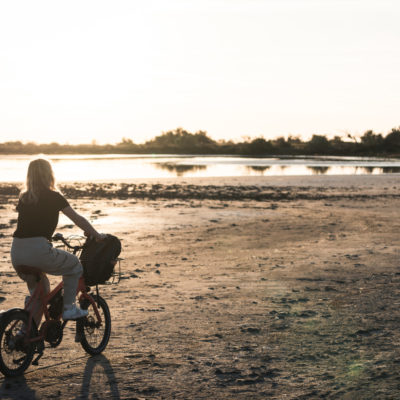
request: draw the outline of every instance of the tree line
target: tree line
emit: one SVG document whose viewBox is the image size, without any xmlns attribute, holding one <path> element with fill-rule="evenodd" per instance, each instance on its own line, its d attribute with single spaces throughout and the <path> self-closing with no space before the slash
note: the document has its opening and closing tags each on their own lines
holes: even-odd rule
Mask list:
<svg viewBox="0 0 400 400">
<path fill-rule="evenodd" d="M 344 138 L 335 136 L 332 140 L 323 135 L 313 135 L 310 140 L 304 141 L 297 137 L 291 136 L 287 138 L 281 137 L 269 140 L 262 137 L 244 139 L 240 142 L 222 140 L 216 141 L 209 137 L 205 131 L 191 133 L 181 128 L 165 132 L 143 144 L 135 144 L 130 138 L 123 138 L 120 143 L 100 145 L 95 143 L 74 145 L 57 143 L 39 144 L 33 142 L 23 143 L 19 141 L 12 141 L 0 143 L 0 154 L 7 154 L 113 154 L 198 154 L 221 155 L 225 154 L 251 156 L 290 155 L 323 155 L 358 156 L 400 156 L 400 127 L 391 130 L 386 136 L 375 133 L 371 130 L 367 131 L 359 138 L 349 135 Z"/>
</svg>

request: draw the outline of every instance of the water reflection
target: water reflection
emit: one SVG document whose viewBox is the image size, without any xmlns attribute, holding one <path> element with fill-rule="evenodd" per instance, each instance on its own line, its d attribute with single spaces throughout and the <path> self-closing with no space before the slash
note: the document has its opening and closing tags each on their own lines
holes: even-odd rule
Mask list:
<svg viewBox="0 0 400 400">
<path fill-rule="evenodd" d="M 359 170 L 366 174 L 375 174 L 400 173 L 400 167 L 392 166 L 383 167 L 373 166 L 366 166 L 364 167 L 355 167 L 355 173 Z"/>
<path fill-rule="evenodd" d="M 389 167 L 367 166 L 340 166 L 339 168 L 342 174 L 366 174 L 368 175 L 375 174 L 400 173 L 400 167 Z M 330 166 L 307 166 L 306 168 L 312 171 L 313 174 L 318 175 L 322 175 L 327 174 L 334 168 Z M 335 167 L 336 171 L 339 167 Z M 338 172 L 334 172 L 334 174 Z"/>
<path fill-rule="evenodd" d="M 375 169 L 377 168 L 373 166 L 369 166 L 367 167 L 362 167 L 361 169 L 364 173 L 369 174 L 373 174 Z M 357 167 L 356 168 L 357 170 Z"/>
<path fill-rule="evenodd" d="M 330 167 L 328 166 L 307 166 L 307 168 L 311 170 L 313 174 L 320 175 L 326 174 L 329 171 Z"/>
<path fill-rule="evenodd" d="M 191 172 L 204 171 L 207 169 L 207 165 L 187 165 L 168 163 L 154 163 L 154 165 L 158 168 L 169 171 L 169 172 L 173 172 L 179 177 L 184 176 L 186 173 Z"/>
<path fill-rule="evenodd" d="M 383 173 L 400 173 L 400 167 L 383 167 L 382 170 Z"/>
<path fill-rule="evenodd" d="M 246 166 L 246 167 L 250 172 L 254 172 L 253 171 L 257 173 L 257 175 L 259 175 L 263 176 L 265 172 L 266 171 L 270 169 L 271 167 L 270 165 L 260 166 L 253 166 L 249 165 L 251 166 Z"/>
<path fill-rule="evenodd" d="M 109 181 L 152 178 L 203 177 L 250 176 L 255 175 L 268 176 L 329 175 L 387 174 L 394 173 L 400 173 L 400 159 L 386 159 L 354 157 L 350 158 L 330 157 L 280 157 L 258 158 L 223 156 L 155 155 L 115 155 L 105 156 L 81 155 L 77 156 L 61 155 L 50 157 L 57 160 L 54 165 L 54 169 L 58 182 L 85 181 Z M 6 155 L 0 157 L 0 182 L 21 182 L 25 181 L 27 165 L 32 156 L 18 156 Z"/>
</svg>

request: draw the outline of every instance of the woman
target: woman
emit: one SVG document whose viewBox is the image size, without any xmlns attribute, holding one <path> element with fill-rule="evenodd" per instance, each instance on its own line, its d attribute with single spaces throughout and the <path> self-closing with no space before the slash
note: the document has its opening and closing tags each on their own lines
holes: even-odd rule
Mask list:
<svg viewBox="0 0 400 400">
<path fill-rule="evenodd" d="M 86 316 L 88 312 L 77 307 L 75 303 L 78 282 L 83 270 L 82 266 L 78 258 L 69 252 L 54 248 L 49 241 L 56 229 L 60 210 L 88 235 L 92 236 L 99 240 L 103 238 L 85 218 L 77 213 L 57 189 L 51 165 L 47 160 L 39 158 L 29 163 L 25 190 L 21 192 L 17 206 L 18 216 L 17 228 L 13 235 L 13 241 L 11 251 L 11 259 L 15 270 L 18 265 L 25 265 L 36 267 L 44 272 L 42 280 L 46 292 L 49 293 L 50 285 L 46 273 L 63 276 L 64 290 L 64 303 L 63 320 L 77 319 Z M 19 276 L 26 281 L 31 295 L 34 291 L 37 283 L 33 275 L 21 274 L 17 272 Z M 34 318 L 40 321 L 42 315 L 38 315 Z"/>
</svg>

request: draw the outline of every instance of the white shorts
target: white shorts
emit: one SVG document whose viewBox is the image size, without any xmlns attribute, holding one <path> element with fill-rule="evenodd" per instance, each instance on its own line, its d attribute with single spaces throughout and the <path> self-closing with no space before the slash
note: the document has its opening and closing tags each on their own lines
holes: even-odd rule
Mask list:
<svg viewBox="0 0 400 400">
<path fill-rule="evenodd" d="M 13 240 L 11 250 L 11 260 L 14 268 L 19 265 L 25 265 L 38 268 L 44 272 L 53 275 L 61 275 L 66 276 L 70 275 L 81 276 L 83 269 L 78 257 L 64 250 L 54 248 L 50 242 L 45 237 L 19 238 L 14 237 Z M 18 274 L 22 279 L 26 281 L 24 274 Z"/>
</svg>

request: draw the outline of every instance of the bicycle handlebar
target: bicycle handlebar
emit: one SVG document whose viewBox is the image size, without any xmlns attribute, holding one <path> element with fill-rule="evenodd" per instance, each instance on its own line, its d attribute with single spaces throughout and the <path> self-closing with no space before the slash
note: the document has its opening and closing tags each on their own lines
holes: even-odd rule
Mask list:
<svg viewBox="0 0 400 400">
<path fill-rule="evenodd" d="M 81 250 L 84 247 L 82 246 L 71 246 L 67 240 L 64 237 L 61 233 L 57 233 L 50 239 L 53 241 L 60 241 L 69 248 L 75 251 Z"/>
</svg>

